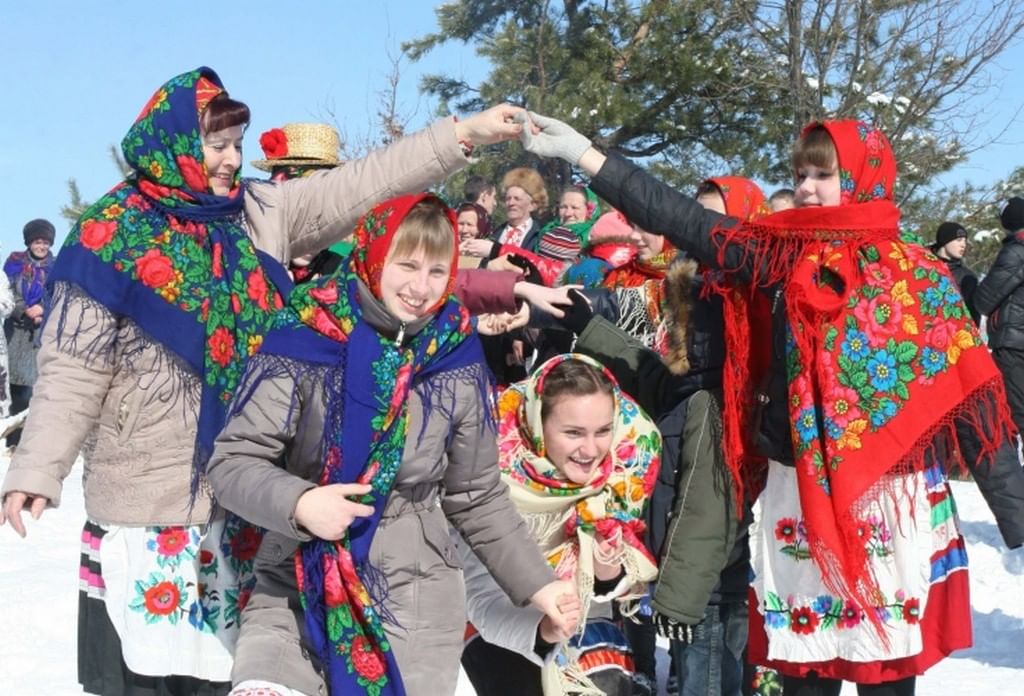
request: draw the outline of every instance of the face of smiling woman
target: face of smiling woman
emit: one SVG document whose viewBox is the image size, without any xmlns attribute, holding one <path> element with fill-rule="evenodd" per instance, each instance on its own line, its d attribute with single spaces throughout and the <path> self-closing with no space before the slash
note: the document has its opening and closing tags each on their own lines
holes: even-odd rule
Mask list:
<svg viewBox="0 0 1024 696">
<path fill-rule="evenodd" d="M 408 255 L 392 255 L 385 261 L 380 280 L 380 288 L 381 300 L 392 315 L 404 322 L 412 321 L 423 316 L 439 302 L 447 288 L 451 266 L 450 258 L 427 258 L 421 247 Z"/>
<path fill-rule="evenodd" d="M 210 190 L 216 195 L 225 196 L 232 190 L 235 174 L 241 165 L 242 150 L 243 126 L 237 125 L 210 133 L 204 133 L 201 138 L 203 156 L 209 179 Z"/>
<path fill-rule="evenodd" d="M 568 480 L 579 485 L 584 485 L 592 479 L 601 463 L 610 451 L 613 431 L 614 406 L 613 397 L 608 393 L 599 392 L 587 395 L 566 395 L 556 400 L 543 420 L 543 433 L 546 456 Z"/>
</svg>

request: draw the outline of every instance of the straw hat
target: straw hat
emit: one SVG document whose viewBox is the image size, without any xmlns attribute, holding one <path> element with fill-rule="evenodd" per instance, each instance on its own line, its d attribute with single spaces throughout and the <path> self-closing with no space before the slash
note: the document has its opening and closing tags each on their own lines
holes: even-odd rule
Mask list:
<svg viewBox="0 0 1024 696">
<path fill-rule="evenodd" d="M 267 159 L 257 160 L 250 162 L 254 167 L 267 172 L 278 166 L 301 165 L 318 165 L 331 168 L 340 164 L 337 154 L 340 147 L 340 139 L 336 130 L 328 125 L 319 123 L 289 123 L 281 127 L 268 130 L 260 136 L 260 144 Z"/>
</svg>

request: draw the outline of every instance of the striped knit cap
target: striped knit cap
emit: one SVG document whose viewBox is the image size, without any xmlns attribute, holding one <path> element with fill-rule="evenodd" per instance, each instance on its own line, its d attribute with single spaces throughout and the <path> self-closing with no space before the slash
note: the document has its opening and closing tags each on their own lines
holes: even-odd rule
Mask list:
<svg viewBox="0 0 1024 696">
<path fill-rule="evenodd" d="M 573 231 L 563 226 L 557 226 L 543 233 L 539 241 L 538 251 L 540 255 L 554 260 L 569 261 L 575 260 L 580 255 L 582 248 L 581 241 Z"/>
</svg>

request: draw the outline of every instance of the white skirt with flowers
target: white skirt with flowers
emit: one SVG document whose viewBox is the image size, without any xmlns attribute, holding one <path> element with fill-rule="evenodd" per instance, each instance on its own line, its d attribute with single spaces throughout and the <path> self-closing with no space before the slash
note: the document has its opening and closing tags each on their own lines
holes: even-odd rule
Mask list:
<svg viewBox="0 0 1024 696">
<path fill-rule="evenodd" d="M 94 561 L 93 570 L 83 575 L 84 589 L 92 599 L 102 599 L 111 622 L 120 640 L 124 665 L 135 674 L 154 676 L 184 675 L 212 682 L 229 682 L 240 615 L 251 590 L 253 562 L 260 532 L 233 516 L 204 526 L 119 527 L 88 522 L 83 537 L 83 551 Z"/>
<path fill-rule="evenodd" d="M 830 592 L 809 553 L 794 468 L 771 462 L 766 486 L 755 509 L 755 521 L 750 533 L 754 578 L 751 586 L 759 610 L 752 624 L 752 652 L 768 664 L 815 665 L 819 675 L 867 683 L 891 680 L 900 672 L 917 673 L 961 645 L 935 645 L 934 635 L 966 615 L 968 645 L 970 617 L 967 589 L 967 559 L 946 477 L 937 466 L 925 472 L 890 477 L 878 498 L 867 503 L 859 516 L 864 541 L 883 598 L 879 606 L 859 607 Z M 872 612 L 880 618 L 886 640 L 882 640 L 866 612 Z M 901 667 L 893 672 L 880 668 L 886 661 Z M 783 673 L 803 672 L 782 668 Z"/>
</svg>

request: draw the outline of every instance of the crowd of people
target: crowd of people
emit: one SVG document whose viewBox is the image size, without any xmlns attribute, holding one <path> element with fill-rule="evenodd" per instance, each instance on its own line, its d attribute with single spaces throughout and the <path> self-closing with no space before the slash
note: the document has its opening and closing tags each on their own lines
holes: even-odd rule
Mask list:
<svg viewBox="0 0 1024 696">
<path fill-rule="evenodd" d="M 105 696 L 267 696 L 452 694 L 462 668 L 479 694 L 654 694 L 656 639 L 669 641 L 671 695 L 836 696 L 846 680 L 863 696 L 912 696 L 917 676 L 972 641 L 967 561 L 948 476 L 970 473 L 990 507 L 1008 548 L 1024 545 L 1024 474 L 1016 449 L 1024 408 L 1024 198 L 1012 198 L 1002 213 L 1007 243 L 982 282 L 963 264 L 968 232 L 956 221 L 939 225 L 930 247 L 902 229 L 893 196 L 897 165 L 885 133 L 857 120 L 809 123 L 793 146 L 794 186 L 768 196 L 743 175 L 710 176 L 687 196 L 615 153 L 603 153 L 565 122 L 508 105 L 433 124 L 359 160 L 340 162 L 338 134 L 325 124 L 289 123 L 261 134 L 263 180 L 241 178 L 242 142 L 251 114 L 207 67 L 169 79 L 149 100 L 121 143 L 133 174 L 88 208 L 53 258 L 54 225 L 37 219 L 24 226 L 26 250 L 9 256 L 0 292 L 8 355 L 11 412 L 29 411 L 22 434 L 12 433 L 0 521 L 25 536 L 25 521 L 59 505 L 64 480 L 81 453 L 86 507 L 80 574 L 78 677 L 84 691 Z M 519 140 L 531 164 L 505 171 L 499 183 L 471 175 L 455 207 L 428 191 L 471 162 L 476 147 Z M 552 190 L 540 172 L 546 159 L 562 159 L 588 181 Z M 977 327 L 987 317 L 988 345 Z"/>
</svg>

